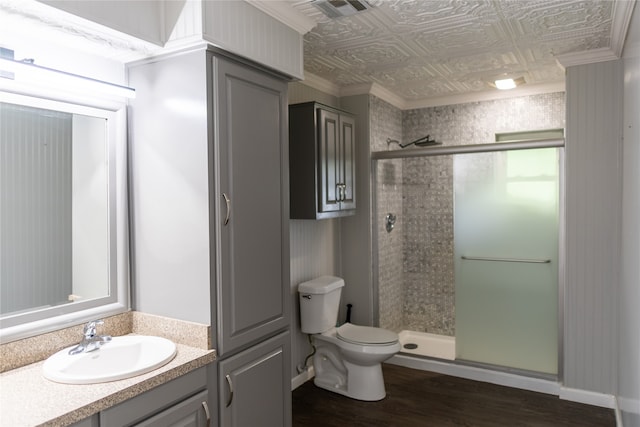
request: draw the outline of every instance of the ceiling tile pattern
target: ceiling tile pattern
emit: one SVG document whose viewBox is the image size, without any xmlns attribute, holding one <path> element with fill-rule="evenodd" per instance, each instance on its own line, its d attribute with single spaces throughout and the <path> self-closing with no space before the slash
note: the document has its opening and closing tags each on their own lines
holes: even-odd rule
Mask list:
<svg viewBox="0 0 640 427">
<path fill-rule="evenodd" d="M 488 82 L 503 75 L 525 78 L 528 84 L 556 83 L 564 81 L 564 72 L 555 59 L 557 55 L 605 48 L 610 45 L 613 2 L 609 0 L 502 0 L 498 1 L 460 0 L 371 0 L 372 10 L 331 20 L 307 1 L 295 1 L 292 6 L 317 21 L 318 25 L 304 36 L 305 70 L 342 87 L 373 82 L 408 100 L 416 100 L 486 90 L 490 88 Z"/>
</svg>

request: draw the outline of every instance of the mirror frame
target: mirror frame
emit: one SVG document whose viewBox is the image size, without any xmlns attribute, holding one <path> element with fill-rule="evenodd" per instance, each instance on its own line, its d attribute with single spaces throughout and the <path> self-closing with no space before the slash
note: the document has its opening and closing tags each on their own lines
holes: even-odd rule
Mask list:
<svg viewBox="0 0 640 427">
<path fill-rule="evenodd" d="M 4 102 L 107 119 L 107 153 L 109 157 L 108 172 L 108 223 L 109 291 L 107 296 L 30 311 L 4 317 L 0 316 L 0 344 L 72 326 L 100 318 L 122 313 L 130 310 L 129 267 L 129 233 L 127 159 L 126 104 L 122 102 L 95 100 L 92 105 L 85 99 L 79 101 L 71 97 L 52 99 L 41 98 L 32 93 L 25 95 L 17 93 L 0 92 L 0 102 Z"/>
</svg>

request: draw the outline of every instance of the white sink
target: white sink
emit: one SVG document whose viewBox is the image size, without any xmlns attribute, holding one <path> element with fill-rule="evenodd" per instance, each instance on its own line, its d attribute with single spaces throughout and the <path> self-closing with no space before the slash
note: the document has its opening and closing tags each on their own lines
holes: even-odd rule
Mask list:
<svg viewBox="0 0 640 427">
<path fill-rule="evenodd" d="M 43 369 L 44 377 L 55 382 L 71 384 L 88 384 L 99 383 L 123 379 L 149 372 L 164 365 L 173 359 L 176 354 L 176 345 L 169 340 L 160 337 L 150 336 L 126 335 L 128 336 L 113 337 L 111 341 L 94 351 L 72 355 L 68 353 L 74 346 L 62 350 L 52 355 L 44 362 Z"/>
</svg>

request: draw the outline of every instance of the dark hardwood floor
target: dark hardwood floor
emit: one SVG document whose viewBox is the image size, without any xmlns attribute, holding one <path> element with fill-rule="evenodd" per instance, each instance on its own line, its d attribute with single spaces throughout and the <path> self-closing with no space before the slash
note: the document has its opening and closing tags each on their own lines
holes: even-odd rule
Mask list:
<svg viewBox="0 0 640 427">
<path fill-rule="evenodd" d="M 395 427 L 432 426 L 436 427 L 457 426 L 480 427 L 518 426 L 553 427 L 564 426 L 587 427 L 615 427 L 615 416 L 613 410 L 561 400 L 556 396 L 521 390 L 397 366 L 384 364 L 383 368 L 387 393 L 387 397 L 380 402 L 366 402 L 358 401 L 315 387 L 312 381 L 307 382 L 293 392 L 293 427 L 318 426 L 361 427 L 383 426 Z"/>
</svg>

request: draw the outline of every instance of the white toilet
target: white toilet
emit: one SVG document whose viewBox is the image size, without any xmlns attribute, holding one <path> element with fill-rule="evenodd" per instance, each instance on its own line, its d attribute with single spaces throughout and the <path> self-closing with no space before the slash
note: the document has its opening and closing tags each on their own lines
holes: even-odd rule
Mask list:
<svg viewBox="0 0 640 427">
<path fill-rule="evenodd" d="M 303 333 L 311 334 L 316 350 L 313 359 L 315 374 L 314 385 L 356 399 L 366 401 L 375 401 L 383 399 L 386 395 L 381 363 L 400 351 L 399 336 L 394 332 L 379 328 L 358 326 L 348 323 L 336 328 L 341 291 L 345 281 L 339 277 L 324 276 L 299 284 L 298 289 L 300 302 L 301 328 Z"/>
</svg>

